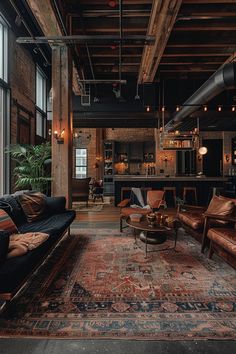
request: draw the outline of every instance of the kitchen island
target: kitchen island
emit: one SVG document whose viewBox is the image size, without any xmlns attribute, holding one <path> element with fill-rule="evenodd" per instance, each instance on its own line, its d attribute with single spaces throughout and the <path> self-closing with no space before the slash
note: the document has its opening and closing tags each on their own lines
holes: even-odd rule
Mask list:
<svg viewBox="0 0 236 354">
<path fill-rule="evenodd" d="M 121 192 L 122 188 L 135 187 L 149 187 L 153 189 L 161 189 L 164 187 L 168 187 L 172 186 L 176 187 L 176 196 L 182 199 L 183 195 L 183 187 L 196 187 L 197 191 L 198 203 L 200 205 L 207 205 L 211 191 L 213 187 L 223 187 L 224 183 L 228 181 L 228 177 L 208 177 L 200 176 L 202 177 L 192 176 L 162 176 L 128 175 L 114 175 L 115 201 L 116 206 L 121 200 Z"/>
</svg>

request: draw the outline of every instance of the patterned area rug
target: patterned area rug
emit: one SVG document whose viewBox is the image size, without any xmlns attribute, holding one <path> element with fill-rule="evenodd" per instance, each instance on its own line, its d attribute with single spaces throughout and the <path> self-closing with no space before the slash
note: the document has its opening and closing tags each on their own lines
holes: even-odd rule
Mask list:
<svg viewBox="0 0 236 354">
<path fill-rule="evenodd" d="M 0 335 L 19 337 L 29 336 L 34 337 L 103 339 L 107 338 L 161 340 L 214 339 L 236 339 L 236 282 L 235 271 L 216 256 L 211 260 L 200 253 L 200 245 L 193 239 L 181 232 L 176 250 L 171 250 L 149 253 L 148 258 L 145 259 L 141 241 L 136 245 L 129 229 L 122 235 L 115 231 L 106 229 L 100 230 L 82 230 L 62 241 L 22 295 L 12 302 L 1 316 L 0 323 Z M 167 248 L 172 246 L 171 240 L 164 244 Z"/>
</svg>

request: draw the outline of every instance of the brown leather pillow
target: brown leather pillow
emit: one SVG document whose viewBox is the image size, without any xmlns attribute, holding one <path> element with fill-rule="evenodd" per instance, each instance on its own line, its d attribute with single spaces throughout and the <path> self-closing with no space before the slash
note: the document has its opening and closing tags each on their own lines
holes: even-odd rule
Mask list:
<svg viewBox="0 0 236 354">
<path fill-rule="evenodd" d="M 48 239 L 49 235 L 45 233 L 37 232 L 28 232 L 30 233 L 20 234 L 14 234 L 10 236 L 10 239 L 8 251 L 7 258 L 10 258 L 19 256 L 23 255 L 39 246 Z"/>
<path fill-rule="evenodd" d="M 211 201 L 206 212 L 206 213 L 224 216 L 228 216 L 232 215 L 234 208 L 234 202 L 230 200 L 226 200 L 221 198 L 217 196 L 214 196 Z"/>
<path fill-rule="evenodd" d="M 46 205 L 46 199 L 45 197 L 42 193 L 38 192 L 37 193 L 29 194 L 25 194 L 19 195 L 19 201 L 26 216 L 28 222 L 32 222 L 41 219 L 43 215 Z"/>
</svg>

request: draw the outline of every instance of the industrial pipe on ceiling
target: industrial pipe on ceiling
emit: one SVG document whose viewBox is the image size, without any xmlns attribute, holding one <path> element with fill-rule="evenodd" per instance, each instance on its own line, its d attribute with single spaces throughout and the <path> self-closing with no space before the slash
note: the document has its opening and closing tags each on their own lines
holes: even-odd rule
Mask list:
<svg viewBox="0 0 236 354">
<path fill-rule="evenodd" d="M 183 104 L 181 109 L 174 116 L 165 126 L 165 130 L 168 131 L 177 128 L 185 118 L 190 116 L 190 115 L 223 91 L 236 88 L 236 62 L 232 62 L 223 66 L 218 70 Z"/>
</svg>

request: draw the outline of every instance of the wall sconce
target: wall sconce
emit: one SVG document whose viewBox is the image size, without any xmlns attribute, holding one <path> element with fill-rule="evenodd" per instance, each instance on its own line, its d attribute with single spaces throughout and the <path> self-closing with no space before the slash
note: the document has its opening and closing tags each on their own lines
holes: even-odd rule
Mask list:
<svg viewBox="0 0 236 354">
<path fill-rule="evenodd" d="M 230 160 L 230 156 L 231 155 L 227 154 L 225 156 L 225 161 L 228 163 Z"/>
<path fill-rule="evenodd" d="M 65 129 L 64 129 L 60 132 L 62 133 L 58 133 L 58 132 L 59 131 L 55 130 L 53 135 L 55 139 L 56 139 L 58 144 L 64 144 L 64 137 Z"/>
<path fill-rule="evenodd" d="M 202 146 L 202 147 L 199 148 L 198 152 L 199 156 L 198 154 L 198 160 L 201 161 L 204 155 L 206 155 L 208 151 L 207 147 Z"/>
</svg>

